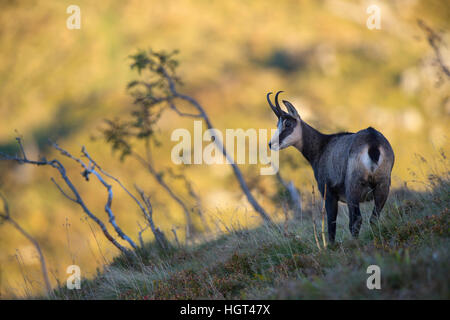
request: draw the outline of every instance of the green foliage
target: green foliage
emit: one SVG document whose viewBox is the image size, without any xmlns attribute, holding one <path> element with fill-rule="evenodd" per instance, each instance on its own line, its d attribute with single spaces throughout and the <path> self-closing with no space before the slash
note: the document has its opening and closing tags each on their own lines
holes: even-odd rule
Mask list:
<svg viewBox="0 0 450 320">
<path fill-rule="evenodd" d="M 136 68 L 139 74 L 145 69 L 147 69 L 151 72 L 158 74 L 162 74 L 162 67 L 167 69 L 174 74 L 177 66 L 178 66 L 178 61 L 174 59 L 174 56 L 178 54 L 178 49 L 171 52 L 162 51 L 158 52 L 152 50 L 146 51 L 140 50 L 139 52 L 129 57 L 133 60 L 130 66 L 132 70 Z"/>
<path fill-rule="evenodd" d="M 120 157 L 122 161 L 127 156 L 131 154 L 132 149 L 129 140 L 131 134 L 129 130 L 130 124 L 126 122 L 122 121 L 118 119 L 112 120 L 105 120 L 108 126 L 107 128 L 103 130 L 103 134 L 106 141 L 111 144 L 113 151 L 118 151 L 122 154 Z"/>
<path fill-rule="evenodd" d="M 174 58 L 178 52 L 177 50 L 170 52 L 163 51 L 157 52 L 152 50 L 146 51 L 140 51 L 129 58 L 133 61 L 130 65 L 131 70 L 136 70 L 140 78 L 132 81 L 128 83 L 127 88 L 130 94 L 134 99 L 135 108 L 130 111 L 130 120 L 106 120 L 106 128 L 102 129 L 102 133 L 107 143 L 111 145 L 113 151 L 119 151 L 122 162 L 126 157 L 133 153 L 133 147 L 132 140 L 143 141 L 147 144 L 151 142 L 157 146 L 161 145 L 156 137 L 157 129 L 156 125 L 164 109 L 172 99 L 172 95 L 170 91 L 169 77 L 174 84 L 181 84 L 180 79 L 176 75 L 176 69 L 179 62 Z"/>
</svg>

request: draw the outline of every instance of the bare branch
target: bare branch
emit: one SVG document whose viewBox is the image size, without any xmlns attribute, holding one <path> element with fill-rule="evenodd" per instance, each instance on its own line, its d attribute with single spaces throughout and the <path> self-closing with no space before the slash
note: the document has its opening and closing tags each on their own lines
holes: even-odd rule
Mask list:
<svg viewBox="0 0 450 320">
<path fill-rule="evenodd" d="M 157 242 L 163 249 L 167 249 L 167 241 L 164 235 L 155 225 L 153 221 L 153 209 L 149 198 L 145 195 L 143 191 L 136 186 L 136 189 L 142 198 L 142 202 L 137 199 L 123 184 L 119 179 L 113 176 L 100 167 L 96 161 L 91 157 L 84 146 L 82 148 L 82 154 L 92 163 L 94 167 L 91 171 L 96 168 L 104 175 L 109 178 L 113 180 L 134 200 L 141 210 L 148 223 L 144 229 L 139 224 L 140 230 L 138 236 L 140 242 L 141 248 L 143 245 L 142 233 L 149 227 L 150 227 L 154 235 Z"/>
<path fill-rule="evenodd" d="M 4 206 L 3 212 L 0 213 L 0 218 L 6 220 L 10 218 L 10 212 L 8 203 L 6 199 L 2 193 L 0 193 L 0 198 L 2 199 L 3 203 L 3 208 Z"/>
<path fill-rule="evenodd" d="M 131 197 L 136 203 L 140 208 L 142 212 L 146 215 L 148 214 L 145 208 L 141 202 L 125 187 L 119 179 L 113 176 L 104 170 L 98 165 L 88 153 L 85 147 L 83 145 L 82 150 L 82 152 L 85 157 L 89 159 L 98 170 L 104 175 L 113 180 Z"/>
<path fill-rule="evenodd" d="M 179 116 L 184 117 L 201 118 L 203 118 L 203 115 L 201 114 L 196 114 L 188 113 L 180 111 L 172 101 L 169 101 L 169 105 L 171 109 L 175 111 Z"/>
<path fill-rule="evenodd" d="M 231 165 L 234 173 L 239 183 L 241 188 L 246 196 L 248 200 L 255 210 L 257 212 L 258 212 L 265 222 L 272 223 L 270 218 L 265 211 L 259 204 L 253 196 L 250 191 L 244 179 L 240 170 L 229 153 L 226 150 L 224 145 L 222 141 L 216 137 L 214 141 L 216 145 L 222 152 Z M 178 98 L 184 100 L 188 102 L 199 112 L 199 116 L 204 120 L 209 130 L 214 128 L 204 108 L 193 98 L 187 95 L 182 94 L 177 91 L 175 82 L 173 78 L 161 64 L 158 69 L 158 70 L 166 80 L 169 86 L 169 89 L 173 97 Z"/>
<path fill-rule="evenodd" d="M 136 250 L 137 246 L 133 240 L 125 234 L 122 230 L 118 225 L 114 214 L 111 207 L 113 198 L 112 186 L 106 182 L 103 178 L 100 173 L 95 170 L 95 166 L 89 166 L 84 163 L 81 159 L 77 158 L 72 155 L 67 151 L 63 149 L 53 142 L 52 144 L 55 149 L 60 150 L 61 154 L 75 161 L 81 165 L 85 169 L 84 176 L 88 179 L 89 174 L 93 174 L 101 183 L 107 190 L 108 198 L 105 206 L 105 210 L 108 215 L 110 224 L 113 226 L 119 237 L 126 241 Z M 88 155 L 83 146 L 84 154 Z"/>
<path fill-rule="evenodd" d="M 103 222 L 94 215 L 88 208 L 84 202 L 78 191 L 68 176 L 65 167 L 61 163 L 61 162 L 55 159 L 50 161 L 44 159 L 37 161 L 13 156 L 0 152 L 0 160 L 7 160 L 14 161 L 20 164 L 30 164 L 39 166 L 43 166 L 47 165 L 57 169 L 61 177 L 65 183 L 69 188 L 74 196 L 69 198 L 76 200 L 75 201 L 83 210 L 87 215 L 90 218 L 100 227 L 103 233 L 108 240 L 121 251 L 126 254 L 128 254 L 129 250 L 121 245 L 109 232 Z M 60 148 L 55 144 L 60 151 L 64 154 L 78 162 L 84 167 L 86 166 L 80 160 L 73 157 L 64 150 Z M 66 196 L 68 194 L 64 193 L 62 194 Z M 57 188 L 61 191 L 63 189 Z"/>
<path fill-rule="evenodd" d="M 439 46 L 442 42 L 442 38 L 422 20 L 418 18 L 418 24 L 419 26 L 426 34 L 427 39 L 430 45 L 433 49 L 435 53 L 436 59 L 440 67 L 445 75 L 450 78 L 450 69 L 444 64 L 441 52 Z"/>
<path fill-rule="evenodd" d="M 175 200 L 183 210 L 186 218 L 186 238 L 189 239 L 191 234 L 192 222 L 191 223 L 190 213 L 189 209 L 182 199 L 177 195 L 175 193 L 172 189 L 163 178 L 161 174 L 157 172 L 157 171 L 152 164 L 150 160 L 151 159 L 147 160 L 138 154 L 133 151 L 132 156 L 140 162 L 150 173 L 155 179 L 162 188 L 169 194 L 171 198 Z"/>
</svg>

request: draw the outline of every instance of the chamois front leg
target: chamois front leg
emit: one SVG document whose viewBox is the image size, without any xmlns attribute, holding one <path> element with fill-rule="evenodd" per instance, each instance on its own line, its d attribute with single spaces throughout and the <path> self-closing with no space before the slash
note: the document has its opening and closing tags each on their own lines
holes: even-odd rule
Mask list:
<svg viewBox="0 0 450 320">
<path fill-rule="evenodd" d="M 327 214 L 328 233 L 328 237 L 331 244 L 335 242 L 336 228 L 336 224 L 338 209 L 338 198 L 332 193 L 330 192 L 326 194 L 325 205 L 326 210 Z"/>
</svg>

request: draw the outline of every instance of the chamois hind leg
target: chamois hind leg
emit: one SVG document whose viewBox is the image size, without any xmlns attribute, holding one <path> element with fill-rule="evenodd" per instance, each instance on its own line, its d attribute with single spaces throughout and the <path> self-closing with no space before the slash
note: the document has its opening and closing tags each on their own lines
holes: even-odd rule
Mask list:
<svg viewBox="0 0 450 320">
<path fill-rule="evenodd" d="M 335 241 L 336 229 L 336 224 L 338 209 L 338 201 L 336 196 L 330 192 L 326 194 L 325 205 L 326 210 L 327 214 L 328 236 L 330 243 L 334 243 Z"/>
<path fill-rule="evenodd" d="M 360 210 L 359 204 L 361 197 L 361 185 L 358 179 L 351 179 L 354 180 L 350 182 L 349 187 L 346 192 L 347 203 L 349 212 L 349 228 L 351 233 L 354 238 L 358 238 L 358 237 L 362 222 L 362 218 Z"/>
<path fill-rule="evenodd" d="M 374 206 L 370 220 L 371 224 L 372 224 L 378 221 L 379 216 L 385 204 L 388 197 L 389 191 L 390 182 L 391 181 L 387 180 L 376 185 L 373 191 L 374 201 Z"/>
<path fill-rule="evenodd" d="M 358 238 L 358 237 L 362 222 L 361 211 L 360 213 L 359 203 L 355 202 L 355 203 L 348 202 L 349 216 L 349 228 L 351 233 L 354 238 Z"/>
</svg>

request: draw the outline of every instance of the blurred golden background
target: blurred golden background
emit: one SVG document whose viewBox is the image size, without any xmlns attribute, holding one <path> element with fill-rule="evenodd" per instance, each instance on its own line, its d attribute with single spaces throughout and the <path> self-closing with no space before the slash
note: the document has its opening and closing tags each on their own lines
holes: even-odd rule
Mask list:
<svg viewBox="0 0 450 320">
<path fill-rule="evenodd" d="M 129 117 L 133 99 L 127 93 L 126 84 L 137 76 L 130 68 L 129 55 L 140 49 L 170 50 L 179 49 L 179 73 L 185 84 L 180 90 L 198 99 L 207 110 L 215 126 L 224 132 L 226 128 L 275 128 L 276 120 L 265 99 L 265 93 L 284 89 L 283 96 L 295 105 L 303 119 L 323 132 L 356 131 L 373 125 L 390 140 L 396 154 L 393 176 L 393 187 L 403 186 L 406 180 L 411 188 L 420 188 L 420 183 L 412 183 L 427 173 L 415 155 L 422 155 L 431 165 L 426 168 L 438 168 L 434 155 L 449 150 L 450 84 L 435 62 L 435 53 L 417 23 L 419 17 L 443 37 L 442 58 L 450 66 L 450 3 L 446 1 L 405 0 L 389 1 L 233 1 L 184 0 L 180 1 L 10 1 L 0 3 L 0 151 L 17 153 L 15 136 L 22 135 L 29 158 L 45 155 L 49 159 L 58 154 L 46 146 L 48 138 L 56 139 L 61 146 L 78 156 L 82 144 L 103 167 L 131 188 L 135 182 L 150 193 L 156 222 L 171 238 L 171 228 L 178 228 L 179 236 L 183 238 L 184 215 L 181 210 L 141 167 L 131 159 L 122 162 L 99 137 L 105 119 Z M 40 243 L 47 259 L 52 285 L 66 282 L 65 268 L 71 264 L 80 265 L 83 276 L 90 277 L 118 252 L 85 217 L 80 208 L 63 197 L 52 183 L 50 177 L 59 178 L 54 169 L 16 165 L 1 161 L 0 166 L 0 189 L 8 199 L 12 214 Z M 186 167 L 186 174 L 201 197 L 206 215 L 225 224 L 237 222 L 250 225 L 260 220 L 252 213 L 228 166 L 203 166 Z M 43 288 L 37 255 L 31 244 L 10 225 L 0 225 L 0 298 L 38 292 Z M 160 170 L 172 167 L 170 134 L 174 129 L 184 127 L 192 131 L 193 119 L 182 119 L 167 110 L 160 121 L 158 135 L 161 145 L 154 164 Z M 313 182 L 312 169 L 295 149 L 280 153 L 282 175 L 293 180 L 299 189 L 309 193 Z M 271 198 L 277 191 L 274 176 L 259 176 L 259 166 L 241 166 L 254 195 L 270 213 L 280 210 Z M 97 183 L 86 183 L 80 175 L 81 168 L 64 159 L 69 171 L 86 201 L 98 216 L 107 221 L 103 208 L 107 192 Z M 141 217 L 138 210 L 124 193 L 115 188 L 114 207 L 118 222 L 127 234 L 136 239 Z M 66 29 L 67 8 L 72 3 L 81 8 L 81 30 Z M 376 3 L 381 9 L 381 30 L 368 30 L 366 7 Z M 182 183 L 169 179 L 170 184 L 182 198 L 188 198 Z M 151 232 L 146 232 L 143 239 L 151 240 Z"/>
</svg>

